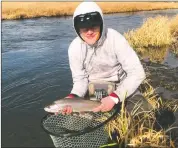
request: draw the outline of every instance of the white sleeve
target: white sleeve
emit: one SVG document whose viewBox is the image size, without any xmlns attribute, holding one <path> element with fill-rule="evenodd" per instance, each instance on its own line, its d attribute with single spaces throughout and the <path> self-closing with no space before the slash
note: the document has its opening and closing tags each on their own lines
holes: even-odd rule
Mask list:
<svg viewBox="0 0 178 148">
<path fill-rule="evenodd" d="M 86 94 L 88 87 L 88 76 L 84 68 L 83 63 L 82 50 L 79 41 L 78 41 L 75 39 L 71 44 L 69 47 L 68 53 L 69 59 L 69 63 L 72 74 L 73 82 L 73 87 L 71 93 L 74 94 L 78 95 L 78 96 L 82 97 Z"/>
<path fill-rule="evenodd" d="M 117 33 L 116 32 L 116 36 L 114 44 L 115 48 L 115 50 L 119 63 L 121 63 L 123 69 L 126 73 L 126 78 L 122 81 L 119 84 L 115 92 L 119 97 L 121 102 L 122 101 L 128 97 L 136 91 L 136 90 L 145 78 L 146 76 L 142 65 L 135 51 L 131 48 L 129 44 L 126 40 L 121 34 Z"/>
</svg>

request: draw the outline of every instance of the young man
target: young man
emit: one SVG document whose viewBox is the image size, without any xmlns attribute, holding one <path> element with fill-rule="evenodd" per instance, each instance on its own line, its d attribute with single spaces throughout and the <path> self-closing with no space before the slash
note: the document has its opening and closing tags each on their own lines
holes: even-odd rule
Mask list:
<svg viewBox="0 0 178 148">
<path fill-rule="evenodd" d="M 104 21 L 103 15 L 102 11 L 96 3 L 92 2 L 82 2 L 76 9 L 73 16 L 73 24 L 78 37 L 75 38 L 70 45 L 68 53 L 69 57 L 69 61 L 73 79 L 73 87 L 71 93 L 66 97 L 71 98 L 78 96 L 84 97 L 89 88 L 89 84 L 93 82 L 93 86 L 99 82 L 104 84 L 109 83 L 115 84 L 115 89 L 106 96 L 101 99 L 102 104 L 96 108 L 92 109 L 95 112 L 103 111 L 101 112 L 109 111 L 113 108 L 115 104 L 123 101 L 126 97 L 130 97 L 131 102 L 135 101 L 133 96 L 134 96 L 138 93 L 137 89 L 142 82 L 145 78 L 145 74 L 144 70 L 136 53 L 130 46 L 124 37 L 120 33 L 115 30 L 110 28 L 106 28 Z M 63 113 L 67 113 L 67 114 L 72 112 L 71 106 L 67 106 L 63 109 Z M 139 96 L 136 100 L 138 101 L 139 99 L 143 100 L 143 97 Z"/>
</svg>

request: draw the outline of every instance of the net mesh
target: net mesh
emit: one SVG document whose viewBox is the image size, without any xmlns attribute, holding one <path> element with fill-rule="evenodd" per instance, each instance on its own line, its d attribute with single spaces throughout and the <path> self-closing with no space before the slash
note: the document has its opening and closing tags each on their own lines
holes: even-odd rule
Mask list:
<svg viewBox="0 0 178 148">
<path fill-rule="evenodd" d="M 49 134 L 53 142 L 55 147 L 60 148 L 97 148 L 107 143 L 109 138 L 108 134 L 104 129 L 104 125 L 101 126 L 101 123 L 104 123 L 104 121 L 113 115 L 114 115 L 112 110 L 111 112 L 107 113 L 107 116 L 102 113 L 91 113 L 79 114 L 61 115 L 63 114 L 53 115 L 49 114 L 42 119 L 42 126 L 45 131 Z"/>
</svg>

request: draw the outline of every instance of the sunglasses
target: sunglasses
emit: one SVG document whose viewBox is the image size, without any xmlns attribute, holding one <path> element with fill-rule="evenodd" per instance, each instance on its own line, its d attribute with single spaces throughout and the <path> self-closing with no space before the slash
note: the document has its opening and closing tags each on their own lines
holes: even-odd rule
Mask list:
<svg viewBox="0 0 178 148">
<path fill-rule="evenodd" d="M 75 17 L 74 19 L 74 23 L 77 28 L 87 28 L 92 27 L 99 26 L 103 23 L 102 18 L 99 12 L 92 12 L 90 13 L 82 14 Z"/>
</svg>

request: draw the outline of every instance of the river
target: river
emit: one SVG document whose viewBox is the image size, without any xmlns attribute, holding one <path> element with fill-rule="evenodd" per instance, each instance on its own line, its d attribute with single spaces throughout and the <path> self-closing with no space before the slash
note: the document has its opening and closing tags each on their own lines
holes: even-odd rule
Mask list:
<svg viewBox="0 0 178 148">
<path fill-rule="evenodd" d="M 53 144 L 49 136 L 44 132 L 40 126 L 40 119 L 47 113 L 43 110 L 44 106 L 59 98 L 66 96 L 70 91 L 72 87 L 72 82 L 71 73 L 69 68 L 68 57 L 67 53 L 69 45 L 76 35 L 76 34 L 72 26 L 72 17 L 48 18 L 42 17 L 44 18 L 20 20 L 6 20 L 2 22 L 2 97 L 1 101 L 2 131 L 2 147 L 53 147 Z M 122 34 L 130 29 L 133 29 L 141 26 L 144 20 L 149 17 L 153 17 L 157 15 L 162 15 L 173 16 L 178 13 L 178 9 L 172 10 L 142 11 L 141 12 L 127 13 L 120 13 L 104 15 L 106 25 L 118 31 Z"/>
</svg>

